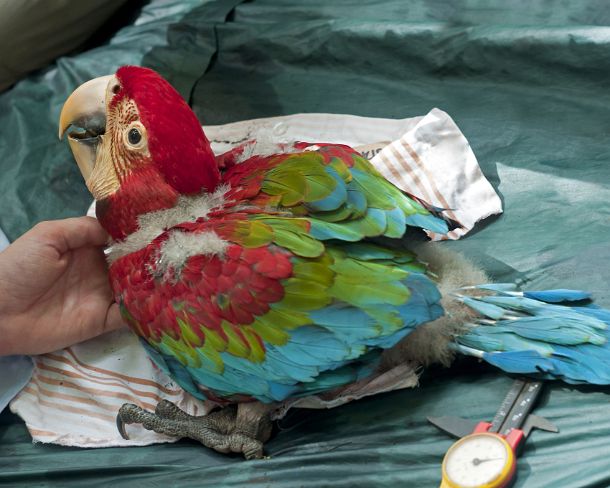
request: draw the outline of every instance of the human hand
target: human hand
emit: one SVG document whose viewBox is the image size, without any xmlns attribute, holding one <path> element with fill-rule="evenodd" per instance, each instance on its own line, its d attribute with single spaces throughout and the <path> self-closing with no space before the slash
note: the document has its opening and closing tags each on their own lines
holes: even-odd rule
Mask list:
<svg viewBox="0 0 610 488">
<path fill-rule="evenodd" d="M 107 239 L 107 234 L 95 219 L 88 217 L 81 217 L 40 223 L 18 239 L 0 254 L 0 355 L 13 354 L 39 354 L 59 349 L 123 326 L 118 306 L 114 302 L 108 279 L 106 264 L 102 248 Z"/>
</svg>

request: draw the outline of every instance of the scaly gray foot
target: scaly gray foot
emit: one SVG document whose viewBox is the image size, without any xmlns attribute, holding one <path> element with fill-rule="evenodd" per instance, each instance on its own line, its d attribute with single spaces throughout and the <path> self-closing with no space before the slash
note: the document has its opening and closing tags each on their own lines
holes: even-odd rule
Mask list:
<svg viewBox="0 0 610 488">
<path fill-rule="evenodd" d="M 258 459 L 263 457 L 263 444 L 271 435 L 271 423 L 266 406 L 259 405 L 241 404 L 237 407 L 229 406 L 204 416 L 192 416 L 181 410 L 174 404 L 163 399 L 156 407 L 155 413 L 149 412 L 133 404 L 124 404 L 120 409 L 117 416 L 117 426 L 122 438 L 129 439 L 125 430 L 125 424 L 137 423 L 142 425 L 145 429 L 180 438 L 187 437 L 200 442 L 207 447 L 222 453 L 242 453 L 248 459 Z"/>
</svg>

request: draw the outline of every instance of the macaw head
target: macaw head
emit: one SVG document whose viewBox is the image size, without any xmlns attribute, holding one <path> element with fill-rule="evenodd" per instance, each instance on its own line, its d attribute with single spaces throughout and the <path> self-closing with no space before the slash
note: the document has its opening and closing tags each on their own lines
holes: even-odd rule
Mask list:
<svg viewBox="0 0 610 488">
<path fill-rule="evenodd" d="M 123 66 L 113 75 L 96 78 L 85 83 L 75 90 L 66 101 L 60 114 L 59 133 L 60 139 L 70 127 L 75 128 L 68 134 L 68 141 L 88 188 L 97 202 L 96 209 L 98 219 L 114 239 L 123 239 L 138 228 L 138 216 L 144 213 L 174 206 L 179 195 L 212 192 L 219 185 L 220 175 L 211 147 L 194 113 L 174 88 L 156 72 L 143 67 Z"/>
</svg>

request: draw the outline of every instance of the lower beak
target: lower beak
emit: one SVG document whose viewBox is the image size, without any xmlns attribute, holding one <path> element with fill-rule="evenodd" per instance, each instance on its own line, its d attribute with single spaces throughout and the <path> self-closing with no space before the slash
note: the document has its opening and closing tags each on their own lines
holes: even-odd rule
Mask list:
<svg viewBox="0 0 610 488">
<path fill-rule="evenodd" d="M 103 137 L 102 135 L 80 138 L 70 133 L 68 137 L 68 142 L 78 166 L 86 183 L 94 168 L 97 157 L 97 149 Z"/>
<path fill-rule="evenodd" d="M 80 86 L 68 97 L 61 111 L 59 123 L 59 138 L 61 139 L 71 125 L 76 129 L 68 134 L 68 141 L 76 161 L 82 174 L 86 181 L 90 175 L 95 165 L 97 154 L 97 149 L 105 132 L 106 120 L 106 94 L 108 85 L 115 76 L 109 75 L 90 80 Z"/>
</svg>

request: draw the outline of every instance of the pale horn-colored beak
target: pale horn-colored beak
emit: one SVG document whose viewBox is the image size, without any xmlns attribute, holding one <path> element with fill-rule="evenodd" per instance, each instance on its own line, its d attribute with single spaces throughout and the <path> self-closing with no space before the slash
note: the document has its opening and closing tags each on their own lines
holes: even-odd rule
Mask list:
<svg viewBox="0 0 610 488">
<path fill-rule="evenodd" d="M 76 161 L 86 182 L 93 170 L 96 160 L 97 149 L 101 136 L 105 133 L 106 117 L 106 95 L 108 86 L 115 78 L 114 74 L 90 80 L 81 85 L 68 97 L 61 111 L 59 123 L 59 138 L 61 139 L 71 125 L 77 129 L 68 135 L 68 141 Z"/>
</svg>

